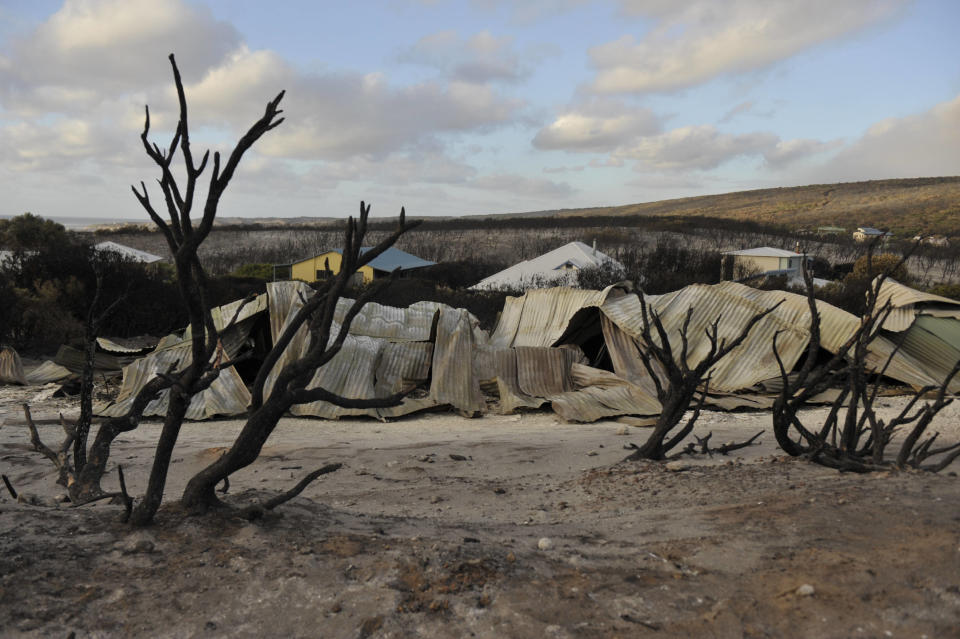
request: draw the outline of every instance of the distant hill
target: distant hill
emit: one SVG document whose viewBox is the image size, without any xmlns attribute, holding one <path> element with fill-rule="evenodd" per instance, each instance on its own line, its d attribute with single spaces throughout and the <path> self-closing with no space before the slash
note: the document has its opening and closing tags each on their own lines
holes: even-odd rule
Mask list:
<svg viewBox="0 0 960 639">
<path fill-rule="evenodd" d="M 919 233 L 960 236 L 960 177 L 938 177 L 934 178 L 896 179 L 764 189 L 608 207 L 552 210 L 518 214 L 506 214 L 501 217 L 557 216 L 562 217 L 614 216 L 651 216 L 706 217 L 746 220 L 798 229 L 814 229 L 819 226 L 843 227 L 851 231 L 860 226 L 888 229 L 901 236 Z"/>
</svg>

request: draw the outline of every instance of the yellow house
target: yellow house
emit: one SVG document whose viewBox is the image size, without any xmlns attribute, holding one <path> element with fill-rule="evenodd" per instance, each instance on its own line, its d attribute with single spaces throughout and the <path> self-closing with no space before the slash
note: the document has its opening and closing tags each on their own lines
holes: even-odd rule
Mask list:
<svg viewBox="0 0 960 639">
<path fill-rule="evenodd" d="M 375 278 L 387 275 L 396 269 L 400 269 L 401 275 L 412 270 L 434 265 L 435 263 L 418 257 L 396 248 L 391 247 L 358 270 L 358 275 L 364 284 L 371 282 Z M 340 250 L 333 250 L 289 264 L 290 278 L 311 282 L 325 279 L 339 273 L 342 261 L 342 255 Z M 372 247 L 362 247 L 361 254 L 366 253 Z"/>
</svg>

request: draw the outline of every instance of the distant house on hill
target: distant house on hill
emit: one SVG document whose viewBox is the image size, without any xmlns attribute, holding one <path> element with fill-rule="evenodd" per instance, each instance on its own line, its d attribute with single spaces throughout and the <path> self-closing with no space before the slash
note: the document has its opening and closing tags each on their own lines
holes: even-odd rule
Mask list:
<svg viewBox="0 0 960 639">
<path fill-rule="evenodd" d="M 624 270 L 623 265 L 596 249 L 582 242 L 573 241 L 538 257 L 511 266 L 482 280 L 470 288 L 476 290 L 491 290 L 536 288 L 550 286 L 575 286 L 578 281 L 578 272 L 583 269 L 598 268 L 605 265 L 620 271 Z"/>
<path fill-rule="evenodd" d="M 105 241 L 94 245 L 94 249 L 101 252 L 113 252 L 121 255 L 129 260 L 149 264 L 161 261 L 163 258 L 159 256 L 111 241 Z"/>
<path fill-rule="evenodd" d="M 382 277 L 389 274 L 396 269 L 400 269 L 401 276 L 417 269 L 435 265 L 435 262 L 425 260 L 392 246 L 357 271 L 358 278 L 365 284 L 378 277 Z M 275 276 L 282 270 L 289 270 L 290 279 L 312 282 L 328 278 L 341 272 L 342 250 L 338 249 L 329 251 L 285 265 L 275 265 L 274 270 Z M 373 247 L 362 247 L 361 254 L 368 252 Z"/>
<path fill-rule="evenodd" d="M 757 248 L 725 252 L 722 258 L 722 279 L 728 280 L 739 279 L 746 275 L 753 275 L 767 273 L 787 274 L 796 273 L 800 271 L 804 255 L 792 251 L 769 247 L 759 247 Z"/>
<path fill-rule="evenodd" d="M 893 237 L 893 233 L 869 227 L 858 227 L 853 234 L 853 239 L 858 242 L 865 242 L 880 238 L 885 242 Z"/>
</svg>

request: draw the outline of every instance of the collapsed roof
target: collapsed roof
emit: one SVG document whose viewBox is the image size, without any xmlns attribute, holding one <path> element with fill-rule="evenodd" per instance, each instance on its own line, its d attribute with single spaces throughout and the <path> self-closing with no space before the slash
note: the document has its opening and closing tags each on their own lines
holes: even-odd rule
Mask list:
<svg viewBox="0 0 960 639">
<path fill-rule="evenodd" d="M 497 326 L 489 334 L 468 311 L 433 302 L 420 302 L 403 309 L 368 303 L 355 319 L 341 351 L 316 372 L 309 387 L 320 386 L 346 397 L 370 399 L 413 390 L 400 405 L 390 408 L 348 409 L 320 401 L 294 407 L 292 413 L 334 419 L 355 414 L 386 419 L 438 406 L 449 406 L 464 414 L 505 413 L 548 405 L 565 420 L 587 422 L 619 415 L 651 416 L 660 412 L 654 383 L 638 355 L 643 345 L 643 316 L 639 296 L 618 286 L 596 291 L 560 287 L 527 291 L 526 295 L 507 298 Z M 739 394 L 780 378 L 772 347 L 774 334 L 785 367 L 794 367 L 809 345 L 810 310 L 805 296 L 779 291 L 760 291 L 731 281 L 714 285 L 693 285 L 665 295 L 644 297 L 647 303 L 659 316 L 670 339 L 677 341 L 688 309 L 693 308 L 688 331 L 687 364 L 694 367 L 711 347 L 705 329 L 717 320 L 718 338 L 732 340 L 754 315 L 781 302 L 779 307 L 759 321 L 741 345 L 717 363 L 711 372 L 711 403 L 724 408 L 770 405 L 754 396 Z M 891 356 L 885 375 L 915 387 L 939 383 L 960 354 L 960 303 L 915 292 L 908 294 L 892 281 L 880 292 L 897 301 L 898 315 L 889 316 L 890 329 L 871 342 L 868 363 L 878 371 Z M 222 341 L 229 358 L 249 347 L 254 321 L 267 321 L 274 341 L 313 291 L 303 282 L 275 282 L 254 303 L 244 306 Z M 166 337 L 154 352 L 125 368 L 121 392 L 115 402 L 95 407 L 98 415 L 123 415 L 138 390 L 158 372 L 182 366 L 190 358 L 189 337 Z M 251 397 L 238 371 L 229 367 L 211 387 L 193 398 L 186 417 L 196 419 L 243 414 Z M 834 353 L 858 329 L 858 317 L 823 302 L 816 302 L 821 318 L 822 348 Z M 310 335 L 302 326 L 267 378 L 265 392 L 269 392 L 281 367 L 307 351 Z M 226 326 L 238 309 L 239 302 L 214 310 L 218 327 Z M 166 408 L 166 392 L 149 405 L 145 415 L 162 415 Z M 334 321 L 342 321 L 353 300 L 340 299 Z M 897 327 L 910 338 L 898 350 Z M 915 321 L 905 323 L 910 312 Z"/>
</svg>

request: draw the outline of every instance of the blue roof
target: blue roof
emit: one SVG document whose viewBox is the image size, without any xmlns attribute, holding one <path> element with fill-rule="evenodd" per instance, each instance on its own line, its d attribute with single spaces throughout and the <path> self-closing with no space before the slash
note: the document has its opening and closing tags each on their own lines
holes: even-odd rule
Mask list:
<svg viewBox="0 0 960 639">
<path fill-rule="evenodd" d="M 435 265 L 437 263 L 423 259 L 394 247 L 390 247 L 370 262 L 368 265 L 377 270 L 390 272 L 398 268 L 402 270 L 412 269 Z M 361 254 L 368 252 L 373 247 L 361 247 Z M 342 249 L 337 249 L 333 252 L 342 253 Z"/>
</svg>

